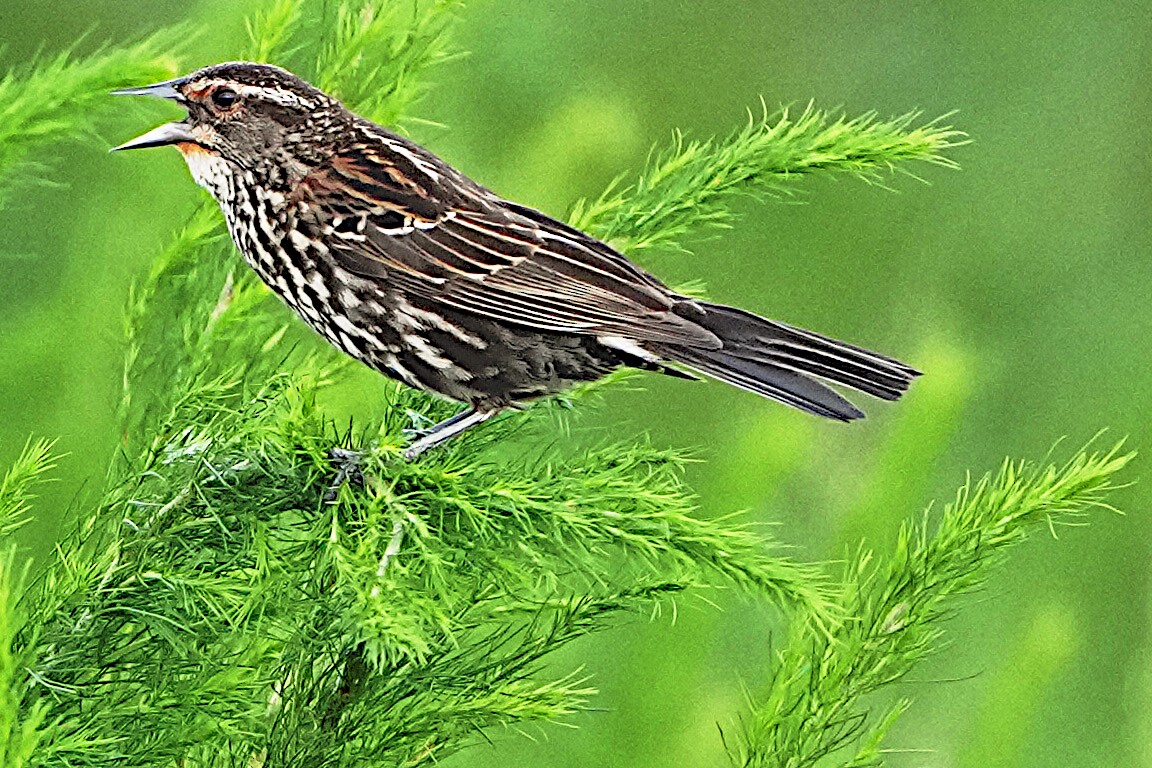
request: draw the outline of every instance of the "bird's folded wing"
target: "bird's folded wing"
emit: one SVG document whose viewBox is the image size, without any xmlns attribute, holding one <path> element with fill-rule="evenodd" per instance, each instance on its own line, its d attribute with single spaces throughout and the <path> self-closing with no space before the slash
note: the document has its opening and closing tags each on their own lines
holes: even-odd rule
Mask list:
<svg viewBox="0 0 1152 768">
<path fill-rule="evenodd" d="M 339 264 L 350 272 L 453 307 L 502 322 L 543 331 L 620 336 L 638 343 L 653 342 L 719 348 L 719 339 L 677 311 L 691 315 L 690 301 L 678 296 L 603 243 L 534 210 L 502 201 L 442 164 L 436 169 L 407 168 L 389 164 L 388 159 L 358 155 L 355 160 L 340 160 L 309 180 L 314 202 L 324 208 L 333 222 L 332 254 Z M 452 174 L 452 193 L 441 192 L 441 174 Z M 435 161 L 417 156 L 412 160 Z"/>
</svg>

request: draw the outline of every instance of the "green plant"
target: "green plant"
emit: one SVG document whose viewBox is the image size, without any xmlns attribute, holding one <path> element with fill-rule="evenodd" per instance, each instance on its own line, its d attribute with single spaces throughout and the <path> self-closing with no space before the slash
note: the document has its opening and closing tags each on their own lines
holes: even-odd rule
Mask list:
<svg viewBox="0 0 1152 768">
<path fill-rule="evenodd" d="M 896 680 L 933 648 L 952 598 L 976 585 L 1002 550 L 1037 525 L 1098 507 L 1126 458 L 1115 451 L 1080 454 L 1065 466 L 1023 469 L 1015 463 L 962 493 L 935 528 L 908 525 L 893 556 L 882 561 L 862 551 L 835 587 L 814 568 L 771 554 L 773 543 L 735 517 L 701 520 L 681 479 L 682 456 L 634 440 L 575 452 L 540 448 L 553 420 L 588 391 L 497 421 L 418 463 L 399 460 L 410 412 L 442 417 L 446 406 L 400 386 L 386 385 L 383 421 L 340 430 L 326 418 L 315 396 L 346 364 L 302 339 L 302 332 L 232 253 L 215 210 L 205 205 L 161 254 L 129 303 L 121 447 L 100 497 L 76 507 L 54 557 L 30 573 L 10 547 L 0 568 L 0 743 L 8 766 L 261 766 L 426 765 L 476 741 L 493 725 L 558 720 L 585 706 L 594 692 L 579 672 L 551 675 L 541 665 L 551 652 L 631 611 L 645 611 L 699 585 L 729 582 L 790 608 L 794 628 L 773 669 L 771 684 L 727 746 L 734 764 L 804 766 L 831 754 L 843 765 L 879 764 L 881 738 L 905 703 L 871 720 L 859 697 Z M 936 122 L 916 127 L 915 118 L 845 120 L 809 108 L 798 118 L 764 116 L 724 140 L 674 143 L 633 186 L 621 184 L 573 212 L 572 221 L 631 250 L 676 246 L 691 229 L 729 224 L 732 193 L 772 193 L 810 170 L 841 170 L 869 177 L 907 159 L 940 163 L 961 136 Z M 427 68 L 448 56 L 444 33 L 455 3 L 341 2 L 329 24 L 306 24 L 316 10 L 302 0 L 277 0 L 251 22 L 251 56 L 288 63 L 372 118 L 394 121 L 413 105 Z M 57 62 L 3 82 L 20 111 L 0 114 L 0 133 L 25 143 L 82 132 L 94 92 L 155 76 L 158 42 L 104 58 Z M 50 446 L 32 442 L 0 486 L 0 534 L 8 536 L 26 520 L 35 481 L 52 468 Z M 346 484 L 327 502 L 333 445 L 355 446 L 363 455 L 364 487 Z M 84 93 L 86 101 L 39 103 L 32 92 L 48 83 Z M 496 463 L 491 446 L 521 438 L 533 449 Z"/>
</svg>

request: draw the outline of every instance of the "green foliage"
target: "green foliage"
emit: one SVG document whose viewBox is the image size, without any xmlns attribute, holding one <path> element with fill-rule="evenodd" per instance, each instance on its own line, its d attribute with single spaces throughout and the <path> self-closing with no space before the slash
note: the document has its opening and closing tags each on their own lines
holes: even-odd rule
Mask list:
<svg viewBox="0 0 1152 768">
<path fill-rule="evenodd" d="M 43 476 L 56 467 L 52 454 L 52 445 L 48 440 L 29 441 L 20 456 L 13 464 L 0 482 L 0 537 L 9 536 L 28 522 L 30 511 L 29 502 L 33 497 L 32 490 L 36 483 L 43 480 Z"/>
<path fill-rule="evenodd" d="M 287 66 L 325 91 L 337 95 L 369 118 L 389 125 L 402 117 L 427 89 L 427 69 L 454 56 L 445 38 L 446 29 L 461 4 L 460 0 L 417 0 L 410 2 L 383 0 L 338 3 L 332 15 L 330 6 L 323 6 L 313 24 L 300 24 L 306 4 L 303 0 L 276 0 L 254 16 L 248 26 L 252 59 Z"/>
<path fill-rule="evenodd" d="M 445 42 L 444 33 L 453 13 L 460 5 L 460 0 L 427 0 L 415 3 L 402 3 L 391 0 L 374 0 L 360 4 L 341 3 L 337 8 L 336 33 L 322 43 L 316 66 L 316 84 L 323 90 L 339 95 L 366 117 L 386 123 L 395 122 L 425 90 L 426 82 L 423 76 L 429 66 L 446 60 L 450 55 Z"/>
<path fill-rule="evenodd" d="M 877 719 L 869 720 L 860 699 L 901 679 L 940 644 L 942 620 L 955 611 L 955 598 L 978 588 L 1007 549 L 1038 528 L 1075 522 L 1094 507 L 1109 508 L 1105 499 L 1115 488 L 1114 476 L 1133 458 L 1117 447 L 1105 452 L 1080 452 L 1062 466 L 1006 462 L 1000 472 L 963 486 L 952 503 L 946 506 L 933 534 L 928 521 L 903 524 L 894 552 L 883 560 L 863 549 L 848 564 L 836 602 L 848 619 L 829 636 L 796 632 L 779 653 L 770 686 L 729 755 L 736 766 L 813 766 L 826 756 L 856 743 L 855 757 L 841 764 L 849 767 L 883 765 L 879 745 L 893 722 L 910 704 L 902 699 Z"/>
<path fill-rule="evenodd" d="M 39 748 L 46 735 L 49 703 L 46 699 L 28 695 L 29 677 L 34 643 L 16 641 L 24 628 L 23 606 L 20 601 L 26 585 L 24 569 L 17 565 L 19 559 L 9 540 L 0 551 L 0 764 L 8 768 L 16 768 L 36 764 Z M 0 538 L 6 539 L 28 521 L 34 486 L 55 467 L 51 443 L 43 440 L 27 443 L 23 452 L 0 481 Z"/>
<path fill-rule="evenodd" d="M 851 120 L 809 107 L 794 120 L 786 110 L 772 120 L 766 110 L 761 118 L 751 118 L 746 128 L 723 140 L 688 141 L 678 134 L 670 148 L 661 153 L 635 184 L 628 186 L 614 185 L 595 201 L 578 203 L 570 217 L 575 226 L 596 231 L 630 253 L 655 246 L 678 246 L 686 234 L 701 227 L 728 227 L 733 218 L 728 199 L 733 193 L 760 194 L 784 192 L 801 175 L 823 170 L 848 172 L 869 180 L 879 179 L 881 172 L 898 168 L 897 163 L 913 160 L 955 167 L 942 153 L 962 143 L 963 134 L 934 121 L 913 128 L 919 116 L 916 112 L 891 120 L 880 120 L 872 113 Z"/>
<path fill-rule="evenodd" d="M 909 525 L 888 563 L 861 553 L 835 591 L 813 569 L 773 554 L 772 541 L 733 517 L 701 518 L 682 480 L 683 456 L 631 440 L 572 452 L 545 447 L 550 414 L 584 400 L 581 392 L 496 421 L 413 464 L 400 458 L 412 420 L 444 416 L 448 406 L 395 384 L 383 386 L 383 421 L 339 431 L 315 399 L 346 363 L 312 342 L 232 254 L 213 208 L 205 204 L 161 254 L 129 303 L 121 449 L 100 497 L 78 503 L 54 556 L 26 580 L 11 554 L 0 561 L 0 750 L 10 766 L 277 766 L 430 765 L 480 738 L 493 726 L 559 720 L 586 707 L 594 692 L 578 672 L 558 672 L 544 664 L 552 652 L 611 624 L 623 612 L 646 612 L 697 586 L 731 584 L 790 608 L 795 628 L 731 758 L 740 765 L 802 765 L 854 744 L 850 765 L 878 764 L 882 736 L 906 704 L 870 721 L 859 697 L 898 679 L 935 646 L 951 599 L 978 584 L 1001 550 L 1047 517 L 1060 518 L 1097 506 L 1126 459 L 1115 453 L 1082 455 L 1063 468 L 1005 470 L 973 487 L 946 510 L 935 537 Z M 729 193 L 777 191 L 792 176 L 816 169 L 841 169 L 868 176 L 909 158 L 939 163 L 958 134 L 939 127 L 911 128 L 911 121 L 835 120 L 811 109 L 796 121 L 758 122 L 727 140 L 675 144 L 635 186 L 614 188 L 575 217 L 581 225 L 634 249 L 676 243 L 692 228 L 729 222 Z M 450 55 L 443 33 L 455 2 L 340 2 L 332 24 L 318 24 L 304 0 L 277 0 L 250 23 L 252 57 L 295 61 L 319 51 L 309 72 L 365 114 L 391 120 L 412 106 L 429 66 Z M 49 445 L 33 442 L 0 485 L 0 534 L 9 535 L 25 518 L 33 481 L 52 466 Z M 79 64 L 54 64 L 21 82 L 83 79 Z M 22 139 L 28 148 L 69 129 L 63 122 Z M 357 462 L 329 452 L 336 445 L 355 445 Z M 520 440 L 532 448 L 512 455 L 498 449 Z M 15 102 L 32 98 L 9 78 Z M 141 62 L 127 80 L 151 79 Z M 337 470 L 351 480 L 328 489 Z"/>
<path fill-rule="evenodd" d="M 32 660 L 28 638 L 16 641 L 23 628 L 24 618 L 21 613 L 20 598 L 25 586 L 23 572 L 14 565 L 17 558 L 10 547 L 0 555 L 0 763 L 7 768 L 19 768 L 39 764 L 42 757 L 41 744 L 49 739 L 50 724 L 48 718 L 51 707 L 48 698 L 28 696 L 29 672 Z"/>
<path fill-rule="evenodd" d="M 127 82 L 144 80 L 155 81 L 171 75 L 173 68 L 168 54 L 174 47 L 178 38 L 175 32 L 157 34 L 135 45 L 105 50 L 79 59 L 67 51 L 47 61 L 32 63 L 26 73 L 7 73 L 0 81 L 0 206 L 4 203 L 14 181 L 31 176 L 30 171 L 44 166 L 33 150 L 89 133 L 97 117 L 112 111 L 112 100 L 106 98 L 108 91 Z"/>
<path fill-rule="evenodd" d="M 248 21 L 247 28 L 250 44 L 249 58 L 253 61 L 264 63 L 274 63 L 293 53 L 291 46 L 293 32 L 297 29 L 304 5 L 303 0 L 275 0 L 262 9 L 258 9 Z"/>
</svg>

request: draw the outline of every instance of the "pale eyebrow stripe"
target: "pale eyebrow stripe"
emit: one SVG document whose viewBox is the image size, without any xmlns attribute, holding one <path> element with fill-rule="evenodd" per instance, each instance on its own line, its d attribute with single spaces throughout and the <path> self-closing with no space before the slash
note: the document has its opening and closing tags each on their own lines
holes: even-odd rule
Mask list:
<svg viewBox="0 0 1152 768">
<path fill-rule="evenodd" d="M 205 78 L 193 82 L 188 85 L 188 89 L 196 95 L 200 95 L 213 88 L 226 86 L 235 90 L 241 95 L 254 97 L 286 106 L 297 106 L 307 109 L 315 109 L 319 106 L 316 101 L 301 97 L 284 89 L 278 88 L 237 83 L 223 78 Z"/>
</svg>

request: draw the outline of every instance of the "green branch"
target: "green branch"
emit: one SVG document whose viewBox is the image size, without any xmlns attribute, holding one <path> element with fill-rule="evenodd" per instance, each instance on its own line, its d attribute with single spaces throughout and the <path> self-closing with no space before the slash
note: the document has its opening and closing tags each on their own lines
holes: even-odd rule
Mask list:
<svg viewBox="0 0 1152 768">
<path fill-rule="evenodd" d="M 33 490 L 38 483 L 44 481 L 46 475 L 56 467 L 56 461 L 52 451 L 52 442 L 44 440 L 29 441 L 29 442 L 0 482 L 0 539 L 9 535 L 25 525 L 29 520 L 31 502 L 34 498 Z"/>
<path fill-rule="evenodd" d="M 804 768 L 856 742 L 856 754 L 842 766 L 881 766 L 880 740 L 909 703 L 900 701 L 878 719 L 869 720 L 860 700 L 868 694 L 898 681 L 939 646 L 942 620 L 955 611 L 956 598 L 981 586 L 1007 549 L 1038 529 L 1074 521 L 1095 508 L 1110 509 L 1106 498 L 1116 487 L 1116 476 L 1133 457 L 1118 446 L 1107 452 L 1082 451 L 1063 466 L 1040 467 L 1007 461 L 999 473 L 962 487 L 931 534 L 927 522 L 903 525 L 894 554 L 882 560 L 864 550 L 848 566 L 837 604 L 848 618 L 831 636 L 796 635 L 779 655 L 770 686 L 730 755 L 735 766 Z"/>
<path fill-rule="evenodd" d="M 357 112 L 371 119 L 387 124 L 393 123 L 411 108 L 427 89 L 426 73 L 431 66 L 446 61 L 454 55 L 445 38 L 446 28 L 461 5 L 461 0 L 425 0 L 414 3 L 402 3 L 391 0 L 372 0 L 360 4 L 343 3 L 338 7 L 334 33 L 322 43 L 315 67 L 315 83 L 324 91 L 336 94 Z"/>
<path fill-rule="evenodd" d="M 29 179 L 31 170 L 44 165 L 36 149 L 91 133 L 94 119 L 113 111 L 113 100 L 106 97 L 109 91 L 128 82 L 156 81 L 172 74 L 172 63 L 168 56 L 176 46 L 177 36 L 173 31 L 156 35 L 132 46 L 105 50 L 81 59 L 66 51 L 49 61 L 33 63 L 26 74 L 10 72 L 0 79 L 0 206 L 17 178 Z"/>
<path fill-rule="evenodd" d="M 917 113 L 885 121 L 870 113 L 852 120 L 808 107 L 794 120 L 786 110 L 775 118 L 752 119 L 744 129 L 723 140 L 688 141 L 678 134 L 672 146 L 657 157 L 634 185 L 623 187 L 616 184 L 595 201 L 578 203 L 569 218 L 575 227 L 591 230 L 629 253 L 657 246 L 680 247 L 684 237 L 697 229 L 729 226 L 735 217 L 730 207 L 733 194 L 766 194 L 782 192 L 801 175 L 819 171 L 841 171 L 872 180 L 910 160 L 956 167 L 943 153 L 963 143 L 963 134 L 935 121 L 916 126 Z"/>
</svg>

